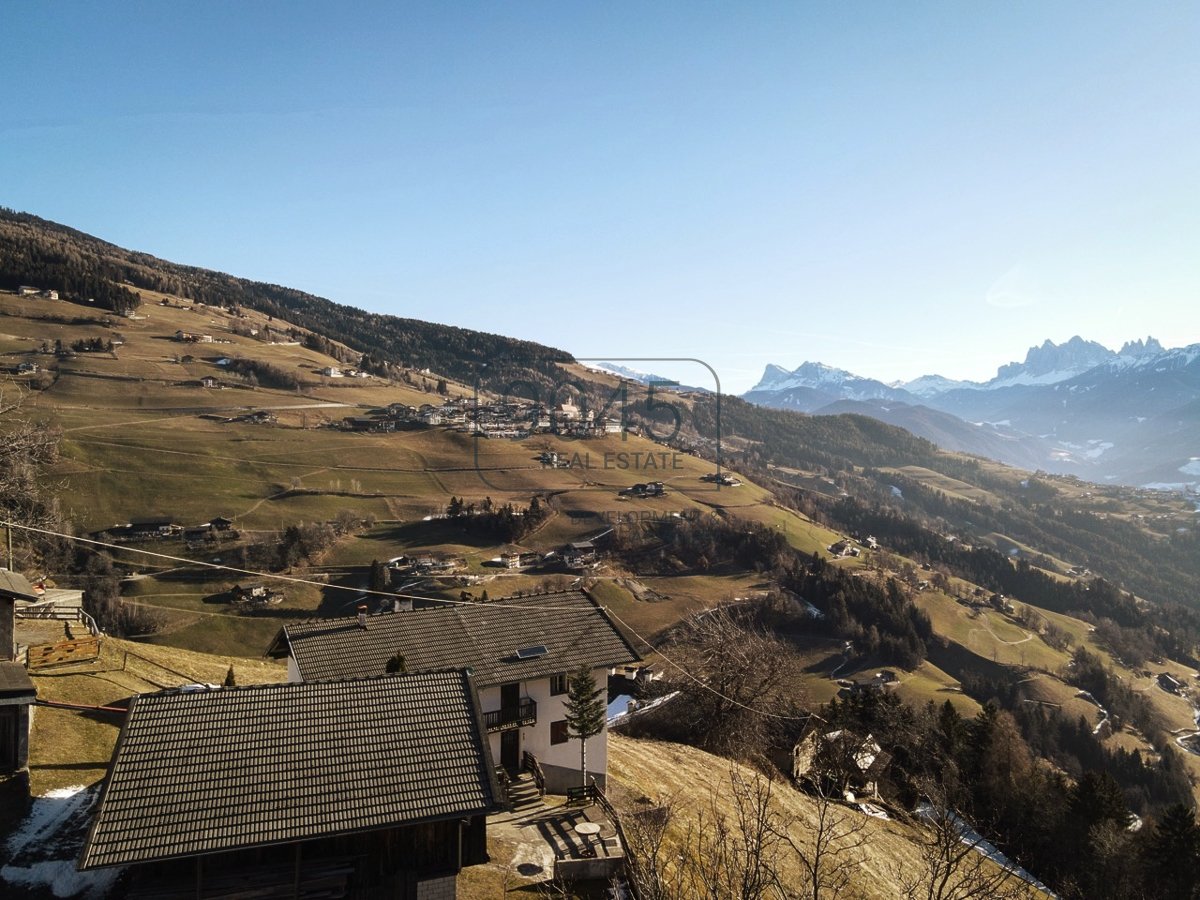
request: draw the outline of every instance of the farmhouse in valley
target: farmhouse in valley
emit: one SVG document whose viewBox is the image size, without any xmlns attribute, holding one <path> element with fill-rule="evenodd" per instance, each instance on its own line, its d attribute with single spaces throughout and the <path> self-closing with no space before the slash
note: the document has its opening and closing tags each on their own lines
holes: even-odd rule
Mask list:
<svg viewBox="0 0 1200 900">
<path fill-rule="evenodd" d="M 568 674 L 582 665 L 591 669 L 597 684 L 604 687 L 610 669 L 641 660 L 604 612 L 586 593 L 576 590 L 481 603 L 458 604 L 375 615 L 318 620 L 284 626 L 268 650 L 268 655 L 287 658 L 289 680 L 296 682 L 383 674 L 390 660 L 400 656 L 407 671 L 468 666 L 477 687 L 492 754 L 508 771 L 520 769 L 528 753 L 540 764 L 549 791 L 560 793 L 579 785 L 579 744 L 568 735 L 565 711 Z M 607 731 L 587 740 L 588 769 L 602 788 L 606 781 Z"/>
<path fill-rule="evenodd" d="M 818 784 L 831 795 L 853 797 L 867 795 L 878 798 L 878 782 L 891 759 L 869 733 L 865 739 L 847 730 L 840 729 L 828 732 L 811 731 L 797 742 L 793 749 L 793 778 L 797 781 Z"/>
<path fill-rule="evenodd" d="M 499 791 L 474 686 L 466 671 L 447 670 L 340 681 L 160 692 L 135 697 L 119 737 L 100 803 L 79 861 L 80 870 L 130 866 L 128 897 L 325 897 L 454 898 L 457 873 L 464 867 L 487 861 L 486 815 L 498 808 Z"/>
</svg>

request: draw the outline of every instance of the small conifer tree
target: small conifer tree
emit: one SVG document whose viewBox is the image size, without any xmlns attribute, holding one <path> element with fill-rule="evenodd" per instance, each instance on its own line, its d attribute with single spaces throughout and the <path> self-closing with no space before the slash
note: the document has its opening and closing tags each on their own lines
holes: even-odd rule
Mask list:
<svg viewBox="0 0 1200 900">
<path fill-rule="evenodd" d="M 598 687 L 589 669 L 582 665 L 569 676 L 566 705 L 566 719 L 569 736 L 580 741 L 581 763 L 581 784 L 586 788 L 588 781 L 587 770 L 586 744 L 588 739 L 603 732 L 606 722 L 607 709 L 603 689 Z"/>
</svg>

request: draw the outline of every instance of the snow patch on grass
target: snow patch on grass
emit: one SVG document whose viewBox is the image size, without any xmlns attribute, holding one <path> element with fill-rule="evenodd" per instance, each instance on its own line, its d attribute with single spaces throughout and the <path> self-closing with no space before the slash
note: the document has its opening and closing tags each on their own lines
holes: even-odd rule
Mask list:
<svg viewBox="0 0 1200 900">
<path fill-rule="evenodd" d="M 54 790 L 34 800 L 30 812 L 9 837 L 6 845 L 9 861 L 0 871 L 0 882 L 16 887 L 47 890 L 56 898 L 102 898 L 107 894 L 121 873 L 118 868 L 91 872 L 78 872 L 75 867 L 98 793 L 95 788 L 73 786 Z"/>
</svg>

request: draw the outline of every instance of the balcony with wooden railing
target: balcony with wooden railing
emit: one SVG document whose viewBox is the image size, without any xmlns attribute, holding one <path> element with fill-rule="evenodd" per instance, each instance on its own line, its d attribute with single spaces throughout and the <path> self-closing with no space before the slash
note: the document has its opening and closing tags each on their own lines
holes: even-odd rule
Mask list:
<svg viewBox="0 0 1200 900">
<path fill-rule="evenodd" d="M 537 703 L 530 698 L 521 698 L 517 705 L 505 707 L 500 709 L 484 713 L 485 726 L 489 733 L 509 730 L 536 724 L 537 718 Z"/>
</svg>

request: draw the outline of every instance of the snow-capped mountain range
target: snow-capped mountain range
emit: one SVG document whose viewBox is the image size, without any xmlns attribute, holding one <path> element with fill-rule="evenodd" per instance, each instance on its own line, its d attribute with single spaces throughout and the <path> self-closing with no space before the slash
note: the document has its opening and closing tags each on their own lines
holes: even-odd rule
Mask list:
<svg viewBox="0 0 1200 900">
<path fill-rule="evenodd" d="M 995 377 L 987 382 L 956 381 L 939 375 L 926 375 L 910 381 L 886 384 L 817 362 L 805 362 L 791 372 L 776 364 L 768 364 L 760 381 L 750 392 L 787 390 L 801 387 L 824 391 L 834 390 L 841 394 L 840 399 L 905 399 L 900 392 L 927 397 L 958 389 L 974 389 L 987 390 L 1018 385 L 1053 384 L 1070 379 L 1108 362 L 1122 368 L 1144 363 L 1169 354 L 1155 338 L 1128 342 L 1117 352 L 1076 336 L 1058 346 L 1048 339 L 1042 345 L 1029 348 L 1024 362 L 1013 362 L 1000 366 Z"/>
<path fill-rule="evenodd" d="M 1076 336 L 1060 345 L 1049 341 L 1029 349 L 1024 361 L 1002 365 L 993 379 L 983 383 L 956 381 L 934 374 L 890 385 L 816 362 L 806 362 L 792 371 L 769 364 L 758 384 L 743 396 L 753 403 L 811 413 L 857 412 L 899 425 L 948 449 L 987 456 L 1024 467 L 1134 484 L 1199 486 L 1197 460 L 1200 456 L 1200 344 L 1168 350 L 1153 338 L 1128 342 L 1117 352 Z"/>
<path fill-rule="evenodd" d="M 592 369 L 645 385 L 653 385 L 683 391 L 712 391 L 711 387 L 699 387 L 681 384 L 677 381 L 657 374 L 643 372 L 611 361 L 598 361 L 588 360 L 583 363 Z"/>
</svg>

